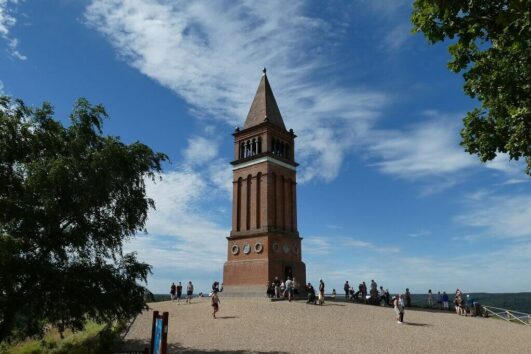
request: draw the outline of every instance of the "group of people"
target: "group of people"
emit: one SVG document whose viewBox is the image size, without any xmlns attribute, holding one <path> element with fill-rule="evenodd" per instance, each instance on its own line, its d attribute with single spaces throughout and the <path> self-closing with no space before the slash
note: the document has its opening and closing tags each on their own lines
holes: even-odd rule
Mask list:
<svg viewBox="0 0 531 354">
<path fill-rule="evenodd" d="M 312 304 L 316 304 L 323 305 L 325 300 L 324 296 L 325 292 L 325 285 L 324 281 L 320 278 L 318 291 L 317 295 L 315 289 L 311 283 L 308 283 L 306 287 L 307 297 L 308 295 L 307 303 Z"/>
<path fill-rule="evenodd" d="M 367 304 L 392 306 L 396 314 L 397 323 L 403 323 L 404 319 L 405 307 L 412 307 L 411 294 L 407 287 L 405 293 L 391 297 L 388 289 L 384 289 L 383 286 L 378 287 L 377 283 L 372 279 L 369 292 L 366 284 L 363 280 L 358 286 L 358 292 L 346 281 L 344 285 L 345 299 L 352 301 L 360 301 Z M 267 284 L 267 289 L 266 293 L 269 298 L 278 298 L 283 297 L 288 299 L 288 301 L 292 301 L 295 295 L 298 295 L 298 285 L 295 280 L 288 276 L 285 282 L 276 277 L 274 278 L 273 282 Z M 479 303 L 475 302 L 469 295 L 464 296 L 461 290 L 457 288 L 454 300 L 455 309 L 457 314 L 466 316 L 472 313 L 476 315 L 479 311 Z M 318 292 L 310 282 L 305 287 L 307 295 L 307 303 L 323 305 L 325 301 L 325 283 L 321 278 L 319 281 Z M 216 319 L 216 314 L 219 310 L 220 299 L 218 293 L 223 291 L 223 285 L 216 281 L 212 284 L 212 292 L 210 293 L 213 310 L 212 316 Z M 444 291 L 442 293 L 439 291 L 436 298 L 439 309 L 449 310 L 449 295 Z M 178 284 L 172 283 L 170 293 L 172 301 L 176 299 L 180 303 L 183 288 L 180 281 Z M 186 302 L 191 303 L 194 287 L 191 281 L 189 281 L 186 288 Z M 434 305 L 434 296 L 430 288 L 427 295 L 427 306 L 431 309 Z M 337 290 L 333 289 L 331 298 L 335 300 Z"/>
<path fill-rule="evenodd" d="M 178 284 L 172 283 L 172 284 L 170 288 L 170 293 L 171 301 L 174 301 L 176 298 L 179 305 L 182 295 L 182 290 L 183 288 L 180 281 Z M 189 281 L 187 285 L 186 292 L 187 290 L 186 297 L 186 303 L 191 303 L 194 287 L 191 281 Z"/>
<path fill-rule="evenodd" d="M 287 298 L 290 302 L 294 297 L 294 296 L 298 295 L 298 288 L 299 284 L 296 282 L 295 278 L 291 279 L 289 275 L 285 282 L 277 277 L 275 277 L 272 283 L 267 282 L 266 287 L 266 296 L 269 298 L 282 298 L 280 297 Z"/>
<path fill-rule="evenodd" d="M 390 293 L 388 289 L 384 289 L 383 286 L 378 287 L 377 283 L 372 279 L 370 286 L 370 290 L 368 291 L 365 281 L 362 281 L 358 286 L 357 292 L 354 287 L 350 285 L 347 280 L 344 285 L 345 299 L 352 301 L 361 302 L 368 304 L 378 305 L 385 304 L 383 305 L 393 306 L 391 297 Z M 405 302 L 405 307 L 411 306 L 411 295 L 408 288 L 404 294 Z"/>
</svg>

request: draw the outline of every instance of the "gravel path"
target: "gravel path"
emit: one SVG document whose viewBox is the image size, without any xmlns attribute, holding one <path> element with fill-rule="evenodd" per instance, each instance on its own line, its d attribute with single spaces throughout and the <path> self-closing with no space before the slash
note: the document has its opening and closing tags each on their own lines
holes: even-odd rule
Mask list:
<svg viewBox="0 0 531 354">
<path fill-rule="evenodd" d="M 210 298 L 194 299 L 192 304 L 165 302 L 149 304 L 154 310 L 170 312 L 168 341 L 169 353 L 186 352 L 238 352 L 341 353 L 489 353 L 531 353 L 531 328 L 494 319 L 475 318 L 458 316 L 454 313 L 446 313 L 408 310 L 405 314 L 405 324 L 396 324 L 393 309 L 373 306 L 329 301 L 322 306 L 308 305 L 303 302 L 270 302 L 265 299 L 250 299 L 222 298 L 217 320 L 211 317 Z M 142 349 L 150 336 L 152 311 L 147 311 L 138 316 L 127 335 L 123 350 Z"/>
</svg>

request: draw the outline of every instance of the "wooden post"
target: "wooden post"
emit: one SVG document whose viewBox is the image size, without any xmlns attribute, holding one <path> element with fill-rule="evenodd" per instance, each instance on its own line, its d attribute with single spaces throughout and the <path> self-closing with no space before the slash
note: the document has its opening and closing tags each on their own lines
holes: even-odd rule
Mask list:
<svg viewBox="0 0 531 354">
<path fill-rule="evenodd" d="M 159 316 L 159 312 L 158 311 L 154 311 L 153 313 L 152 326 L 151 338 L 150 349 L 149 353 L 153 353 L 154 349 L 155 327 L 156 329 L 156 320 Z"/>
<path fill-rule="evenodd" d="M 167 312 L 163 312 L 163 331 L 161 339 L 161 354 L 167 354 L 167 345 L 168 329 L 168 325 L 169 313 Z"/>
</svg>

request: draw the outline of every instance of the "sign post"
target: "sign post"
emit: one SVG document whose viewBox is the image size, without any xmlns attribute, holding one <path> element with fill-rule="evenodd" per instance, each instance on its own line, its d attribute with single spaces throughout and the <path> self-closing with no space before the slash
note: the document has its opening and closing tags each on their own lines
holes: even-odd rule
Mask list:
<svg viewBox="0 0 531 354">
<path fill-rule="evenodd" d="M 163 316 L 159 315 L 159 311 L 154 311 L 153 313 L 152 332 L 150 348 L 150 354 L 167 354 L 167 343 L 168 323 L 169 313 L 164 311 L 162 315 Z"/>
</svg>

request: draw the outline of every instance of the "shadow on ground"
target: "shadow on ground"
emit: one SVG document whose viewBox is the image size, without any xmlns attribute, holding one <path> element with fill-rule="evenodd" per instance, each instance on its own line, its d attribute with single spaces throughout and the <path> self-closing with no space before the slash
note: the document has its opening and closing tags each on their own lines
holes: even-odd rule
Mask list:
<svg viewBox="0 0 531 354">
<path fill-rule="evenodd" d="M 426 326 L 430 327 L 433 325 L 422 323 L 418 323 L 408 322 L 404 322 L 405 325 L 412 326 Z"/>
<path fill-rule="evenodd" d="M 178 343 L 172 343 L 168 345 L 167 354 L 182 353 L 192 353 L 196 354 L 203 353 L 227 353 L 238 354 L 255 353 L 259 354 L 272 353 L 274 352 L 262 352 L 242 350 L 229 351 L 225 350 L 202 350 L 193 348 L 185 347 Z M 133 351 L 137 350 L 140 351 L 147 347 L 149 347 L 149 343 L 147 341 L 133 340 L 128 340 L 124 342 L 114 350 L 115 352 L 122 351 Z M 276 351 L 273 353 L 284 353 Z"/>
</svg>

